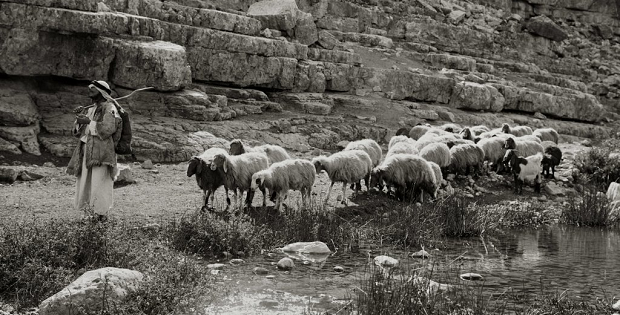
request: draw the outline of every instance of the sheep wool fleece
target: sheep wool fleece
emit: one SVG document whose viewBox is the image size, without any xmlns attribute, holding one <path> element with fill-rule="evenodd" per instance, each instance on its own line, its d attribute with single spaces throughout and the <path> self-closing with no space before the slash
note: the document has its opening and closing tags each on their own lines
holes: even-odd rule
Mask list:
<svg viewBox="0 0 620 315">
<path fill-rule="evenodd" d="M 108 102 L 103 102 L 97 111 L 94 107 L 88 110 L 87 116 L 91 119 L 91 124 L 75 135 L 80 138 L 78 145 L 75 150 L 66 172 L 77 176 L 75 207 L 77 211 L 84 210 L 98 214 L 107 214 L 113 205 L 113 188 L 114 180 L 118 173 L 114 146 L 120 137 L 120 124 L 121 120 L 114 106 Z"/>
</svg>

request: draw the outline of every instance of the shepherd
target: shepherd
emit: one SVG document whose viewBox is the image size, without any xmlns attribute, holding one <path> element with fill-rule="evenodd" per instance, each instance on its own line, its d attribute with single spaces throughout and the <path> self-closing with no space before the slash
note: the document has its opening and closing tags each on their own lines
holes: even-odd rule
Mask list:
<svg viewBox="0 0 620 315">
<path fill-rule="evenodd" d="M 119 172 L 115 147 L 121 137 L 122 127 L 122 120 L 114 103 L 109 85 L 104 81 L 97 80 L 88 85 L 89 91 L 89 96 L 94 103 L 89 106 L 75 108 L 76 118 L 72 132 L 75 137 L 79 138 L 78 144 L 73 153 L 66 172 L 77 177 L 76 185 L 75 208 L 79 211 L 85 211 L 85 214 L 104 220 L 113 206 L 113 190 L 114 180 Z"/>
</svg>

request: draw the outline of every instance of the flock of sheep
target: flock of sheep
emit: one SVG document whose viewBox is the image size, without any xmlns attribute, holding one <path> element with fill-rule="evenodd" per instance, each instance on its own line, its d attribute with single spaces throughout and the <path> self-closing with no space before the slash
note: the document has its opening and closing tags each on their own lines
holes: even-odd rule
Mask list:
<svg viewBox="0 0 620 315">
<path fill-rule="evenodd" d="M 388 193 L 394 193 L 397 198 L 403 200 L 406 196 L 420 197 L 422 202 L 426 193 L 433 199 L 444 182 L 444 174 L 480 174 L 486 161 L 487 171 L 492 168 L 497 172 L 508 171 L 514 175 L 515 193 L 522 192 L 523 182 L 534 182 L 536 191 L 540 192 L 541 177 L 544 171 L 547 176 L 555 174 L 555 167 L 562 161 L 562 152 L 557 146 L 559 138 L 557 131 L 550 128 L 533 130 L 526 126 L 511 127 L 507 124 L 492 130 L 485 126 L 478 126 L 462 128 L 454 124 L 448 124 L 437 127 L 419 125 L 409 129 L 401 128 L 390 141 L 385 156 L 377 142 L 371 139 L 350 142 L 342 151 L 326 156 L 315 157 L 311 161 L 304 159 L 294 159 L 280 146 L 269 144 L 250 148 L 240 140 L 233 140 L 228 151 L 220 148 L 211 148 L 190 160 L 187 171 L 189 177 L 196 175 L 197 184 L 204 191 L 204 207 L 208 209 L 209 199 L 213 205 L 214 192 L 221 186 L 225 186 L 227 206 L 230 206 L 229 189 L 234 193 L 236 205 L 241 205 L 244 192 L 248 193 L 244 204 L 250 206 L 257 188 L 263 195 L 263 206 L 266 206 L 267 191 L 276 209 L 280 209 L 290 190 L 301 191 L 303 205 L 308 205 L 316 175 L 325 170 L 331 182 L 323 206 L 327 205 L 333 186 L 337 181 L 342 183 L 342 203 L 347 204 L 346 190 L 348 185 L 358 193 L 363 179 L 368 190 L 375 187 L 382 191 L 386 186 Z"/>
</svg>

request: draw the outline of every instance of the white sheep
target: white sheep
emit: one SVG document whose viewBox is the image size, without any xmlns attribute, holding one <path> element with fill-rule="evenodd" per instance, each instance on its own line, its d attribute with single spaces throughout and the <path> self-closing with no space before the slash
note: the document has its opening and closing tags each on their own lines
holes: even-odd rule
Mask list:
<svg viewBox="0 0 620 315">
<path fill-rule="evenodd" d="M 606 193 L 606 195 L 610 202 L 620 201 L 620 184 L 616 182 L 611 182 Z"/>
<path fill-rule="evenodd" d="M 401 142 L 407 142 L 412 144 L 413 146 L 416 142 L 416 140 L 414 140 L 405 135 L 396 135 L 398 136 L 393 136 L 390 140 L 388 146 L 388 152 L 392 147 L 394 144 Z"/>
<path fill-rule="evenodd" d="M 451 164 L 451 159 L 450 148 L 444 143 L 438 142 L 440 143 L 431 143 L 426 146 L 419 152 L 419 156 L 428 161 L 436 163 L 441 168 L 447 167 Z"/>
<path fill-rule="evenodd" d="M 254 191 L 258 188 L 267 189 L 276 196 L 276 202 L 275 207 L 279 212 L 282 204 L 287 197 L 289 190 L 297 190 L 301 192 L 302 200 L 302 204 L 307 207 L 311 196 L 312 187 L 315 181 L 315 167 L 310 161 L 302 159 L 291 159 L 279 162 L 273 164 L 266 169 L 257 172 L 252 175 L 252 182 L 251 187 Z"/>
<path fill-rule="evenodd" d="M 343 151 L 354 150 L 362 150 L 366 152 L 370 157 L 374 167 L 378 165 L 381 161 L 382 157 L 382 150 L 378 143 L 371 139 L 363 139 L 361 140 L 349 142 Z"/>
<path fill-rule="evenodd" d="M 505 122 L 502 126 L 502 132 L 512 134 L 518 137 L 526 135 L 531 135 L 533 132 L 532 128 L 528 126 L 517 126 L 511 127 L 506 123 Z"/>
<path fill-rule="evenodd" d="M 501 128 L 496 128 L 491 130 L 480 133 L 475 136 L 474 141 L 476 143 L 480 141 L 481 139 L 490 138 L 496 136 L 502 136 L 502 132 Z"/>
<path fill-rule="evenodd" d="M 191 178 L 195 173 L 197 185 L 203 190 L 203 210 L 208 209 L 209 197 L 211 200 L 211 205 L 213 208 L 214 194 L 217 189 L 224 184 L 224 180 L 220 173 L 210 169 L 211 164 L 215 155 L 218 154 L 228 155 L 225 149 L 219 148 L 210 148 L 198 156 L 193 156 L 188 163 L 187 176 Z M 228 196 L 228 189 L 225 187 L 226 198 L 228 206 L 230 204 L 230 200 Z"/>
<path fill-rule="evenodd" d="M 542 140 L 539 138 L 533 135 L 523 135 L 525 136 L 515 137 L 515 140 L 520 141 L 529 141 L 533 142 L 542 143 Z"/>
<path fill-rule="evenodd" d="M 359 192 L 359 183 L 363 178 L 368 184 L 371 170 L 372 172 L 372 161 L 368 153 L 362 150 L 350 150 L 335 153 L 328 157 L 324 156 L 315 157 L 312 161 L 317 174 L 325 170 L 331 182 L 327 195 L 324 202 L 324 207 L 327 205 L 333 186 L 336 182 L 343 182 L 343 190 L 342 203 L 346 205 L 348 202 L 346 196 L 346 185 L 349 184 L 357 183 L 356 194 Z"/>
<path fill-rule="evenodd" d="M 436 141 L 426 139 L 428 140 L 420 141 L 416 141 L 416 143 L 414 146 L 419 152 L 427 146 L 431 144 L 436 143 Z"/>
<path fill-rule="evenodd" d="M 407 142 L 398 142 L 392 146 L 388 151 L 386 154 L 386 158 L 391 155 L 398 154 L 417 154 L 420 152 L 415 148 L 415 143 Z"/>
<path fill-rule="evenodd" d="M 544 153 L 544 149 L 542 145 L 538 142 L 534 141 L 523 141 L 515 140 L 519 138 L 507 138 L 504 143 L 504 149 L 514 149 L 518 151 L 520 156 L 526 157 L 534 155 L 538 153 Z"/>
<path fill-rule="evenodd" d="M 555 129 L 551 128 L 541 128 L 533 131 L 532 135 L 537 137 L 542 141 L 552 141 L 556 144 L 560 143 L 559 142 L 559 135 L 557 131 Z"/>
<path fill-rule="evenodd" d="M 396 188 L 397 197 L 403 200 L 407 192 L 411 192 L 415 197 L 419 193 L 426 192 L 431 195 L 433 199 L 436 198 L 436 177 L 430 163 L 418 156 L 409 154 L 396 154 L 386 158 L 382 164 L 372 170 L 372 174 L 373 182 L 385 183 Z"/>
<path fill-rule="evenodd" d="M 504 147 L 505 140 L 500 137 L 493 137 L 480 140 L 477 144 L 482 148 L 485 154 L 485 160 L 488 164 L 487 169 L 491 169 L 491 164 L 493 165 L 494 171 L 498 173 L 502 171 L 503 167 L 502 160 L 505 154 L 506 150 Z"/>
<path fill-rule="evenodd" d="M 461 136 L 456 134 L 448 133 L 438 134 L 429 130 L 427 133 L 418 139 L 419 142 L 429 141 L 438 142 L 444 142 L 448 141 L 461 139 Z"/>
<path fill-rule="evenodd" d="M 270 165 L 276 162 L 279 162 L 291 158 L 284 148 L 277 145 L 265 144 L 260 146 L 252 147 L 245 146 L 240 139 L 233 139 L 230 143 L 229 155 L 239 155 L 244 153 L 255 152 L 262 152 L 268 157 Z"/>
<path fill-rule="evenodd" d="M 514 177 L 515 185 L 515 193 L 519 194 L 522 193 L 522 187 L 524 182 L 533 182 L 535 186 L 535 192 L 540 193 L 541 189 L 541 178 L 543 153 L 539 153 L 525 158 L 517 155 L 517 150 L 508 149 L 502 163 L 510 165 Z"/>
<path fill-rule="evenodd" d="M 457 134 L 461 132 L 462 128 L 456 124 L 452 123 L 449 123 L 439 126 L 439 129 L 444 130 L 444 131 Z"/>
<path fill-rule="evenodd" d="M 429 161 L 427 161 L 433 171 L 435 182 L 436 188 L 436 192 L 441 187 L 443 180 L 442 170 L 441 169 L 439 165 L 433 162 Z"/>
<path fill-rule="evenodd" d="M 412 127 L 409 132 L 409 137 L 415 140 L 417 140 L 425 134 L 431 127 L 423 125 L 418 125 L 413 127 Z"/>
<path fill-rule="evenodd" d="M 476 126 L 470 127 L 471 132 L 472 132 L 476 135 L 480 134 L 484 132 L 488 132 L 492 130 L 488 127 L 484 125 L 478 125 Z"/>
<path fill-rule="evenodd" d="M 255 152 L 251 152 L 236 156 L 221 154 L 216 154 L 210 167 L 213 171 L 218 170 L 224 179 L 224 186 L 228 189 L 234 192 L 237 206 L 241 205 L 241 200 L 244 191 L 247 191 L 246 205 L 251 206 L 254 194 L 251 190 L 252 175 L 257 172 L 269 168 L 269 161 L 267 157 L 264 153 Z M 260 189 L 263 194 L 263 206 L 266 206 L 266 195 L 264 189 Z"/>
<path fill-rule="evenodd" d="M 485 158 L 485 154 L 482 148 L 476 144 L 460 144 L 450 148 L 450 161 L 449 170 L 454 173 L 458 173 L 463 172 L 468 176 L 470 167 L 474 168 L 474 173 L 477 174 L 480 170 Z"/>
</svg>

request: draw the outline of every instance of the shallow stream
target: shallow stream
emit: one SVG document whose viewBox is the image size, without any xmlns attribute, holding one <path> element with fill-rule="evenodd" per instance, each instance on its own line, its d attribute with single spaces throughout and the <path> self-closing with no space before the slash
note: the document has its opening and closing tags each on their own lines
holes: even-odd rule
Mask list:
<svg viewBox="0 0 620 315">
<path fill-rule="evenodd" d="M 337 310 L 347 305 L 375 256 L 387 255 L 400 260 L 401 270 L 432 270 L 431 279 L 441 283 L 459 283 L 458 274 L 471 272 L 482 275 L 484 280 L 475 284 L 484 286 L 484 293 L 499 296 L 508 291 L 532 296 L 541 292 L 541 285 L 550 290 L 565 291 L 573 297 L 620 297 L 620 231 L 592 228 L 561 226 L 556 225 L 535 230 L 508 231 L 500 237 L 457 239 L 446 240 L 442 249 L 425 249 L 432 255 L 431 259 L 410 258 L 410 252 L 363 248 L 357 253 L 339 251 L 321 262 L 311 262 L 312 256 L 305 260 L 295 260 L 295 268 L 291 271 L 278 271 L 275 265 L 281 258 L 288 256 L 284 253 L 270 253 L 249 259 L 241 266 L 228 266 L 218 275 L 230 294 L 209 307 L 209 314 L 301 314 L 307 309 L 316 311 Z M 252 270 L 256 267 L 263 267 L 269 271 L 268 275 L 255 275 Z M 334 271 L 335 266 L 343 266 L 344 272 Z"/>
</svg>

